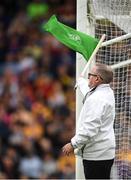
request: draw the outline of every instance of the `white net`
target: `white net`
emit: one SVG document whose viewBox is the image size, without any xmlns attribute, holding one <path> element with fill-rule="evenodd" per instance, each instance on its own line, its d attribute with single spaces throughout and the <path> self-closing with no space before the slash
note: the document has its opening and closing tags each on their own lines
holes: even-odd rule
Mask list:
<svg viewBox="0 0 131 180">
<path fill-rule="evenodd" d="M 127 33 L 131 32 L 131 0 L 92 0 L 91 3 L 93 3 L 93 12 L 95 15 L 96 16 L 106 18 L 108 19 L 116 25 L 122 29 Z"/>
<path fill-rule="evenodd" d="M 118 68 L 114 70 L 114 79 L 112 85 L 115 94 L 116 106 L 116 115 L 114 127 L 115 127 L 116 143 L 116 157 L 112 173 L 112 177 L 118 179 L 131 179 L 131 64 L 126 65 L 126 66 Z M 99 38 L 104 34 L 106 34 L 106 41 L 123 35 L 131 32 L 131 0 L 88 0 L 87 6 L 88 12 L 87 11 L 88 16 L 88 20 L 94 24 L 95 32 L 95 36 Z M 100 49 L 96 56 L 96 61 L 104 63 L 110 65 L 126 61 L 131 59 L 131 38 L 127 39 L 119 42 L 105 47 L 100 48 Z"/>
</svg>

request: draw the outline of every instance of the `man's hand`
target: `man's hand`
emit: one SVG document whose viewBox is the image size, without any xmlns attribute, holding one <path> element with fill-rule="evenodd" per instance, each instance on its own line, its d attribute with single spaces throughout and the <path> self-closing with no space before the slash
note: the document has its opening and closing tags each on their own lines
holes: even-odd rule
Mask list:
<svg viewBox="0 0 131 180">
<path fill-rule="evenodd" d="M 63 145 L 62 151 L 65 155 L 69 156 L 73 151 L 74 153 L 73 145 L 72 147 L 71 143 L 67 143 L 64 147 Z"/>
</svg>

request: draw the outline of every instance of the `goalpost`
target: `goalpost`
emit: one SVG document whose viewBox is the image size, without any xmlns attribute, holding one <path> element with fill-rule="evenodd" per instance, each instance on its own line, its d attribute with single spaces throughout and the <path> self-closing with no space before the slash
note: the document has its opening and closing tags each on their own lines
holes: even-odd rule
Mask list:
<svg viewBox="0 0 131 180">
<path fill-rule="evenodd" d="M 77 29 L 83 32 L 94 36 L 100 39 L 103 34 L 106 34 L 105 40 L 106 42 L 102 43 L 101 47 L 97 53 L 95 57 L 96 62 L 104 63 L 110 65 L 114 70 L 114 76 L 113 81 L 111 85 L 114 91 L 116 104 L 116 114 L 114 126 L 115 130 L 116 142 L 116 156 L 113 168 L 112 169 L 112 179 L 131 179 L 131 35 L 130 37 L 131 29 L 131 0 L 77 0 Z M 77 59 L 76 78 L 79 77 L 85 66 L 85 61 L 80 54 L 77 54 Z M 83 174 L 81 159 L 76 158 L 76 179 L 83 179 Z M 81 107 L 81 101 L 82 97 L 78 89 L 76 95 L 76 128 L 77 126 L 77 121 Z M 112 42 L 110 41 L 115 38 L 118 38 L 118 42 Z M 122 40 L 121 37 L 125 37 Z"/>
</svg>

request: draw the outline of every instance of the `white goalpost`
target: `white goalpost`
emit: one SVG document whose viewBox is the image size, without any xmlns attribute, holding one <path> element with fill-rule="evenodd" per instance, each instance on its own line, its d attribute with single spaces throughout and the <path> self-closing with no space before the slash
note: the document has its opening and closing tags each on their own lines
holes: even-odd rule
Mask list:
<svg viewBox="0 0 131 180">
<path fill-rule="evenodd" d="M 114 91 L 116 103 L 116 115 L 114 127 L 115 128 L 116 144 L 116 156 L 113 168 L 112 169 L 112 179 L 131 179 L 131 0 L 77 0 L 77 29 L 83 32 L 98 38 L 100 39 L 104 33 L 106 35 L 105 39 L 94 53 L 91 58 L 91 60 L 98 62 L 104 63 L 110 65 L 114 71 L 114 76 L 113 81 L 111 85 Z M 82 74 L 88 73 L 90 66 L 90 61 L 85 66 L 85 61 L 80 54 L 77 53 L 76 78 L 78 78 L 82 72 Z M 82 96 L 77 88 L 76 95 L 76 128 L 77 126 L 77 121 L 81 107 Z M 81 160 L 77 156 L 76 161 L 76 179 L 84 179 Z"/>
</svg>

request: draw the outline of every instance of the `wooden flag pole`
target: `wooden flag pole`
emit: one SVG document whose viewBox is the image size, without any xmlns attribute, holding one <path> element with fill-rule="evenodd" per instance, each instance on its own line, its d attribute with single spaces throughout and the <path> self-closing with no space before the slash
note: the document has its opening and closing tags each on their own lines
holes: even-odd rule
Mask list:
<svg viewBox="0 0 131 180">
<path fill-rule="evenodd" d="M 91 62 L 98 51 L 101 46 L 101 45 L 104 40 L 106 35 L 104 33 L 101 38 L 93 52 L 88 61 L 82 72 L 80 76 L 84 76 Z"/>
</svg>

